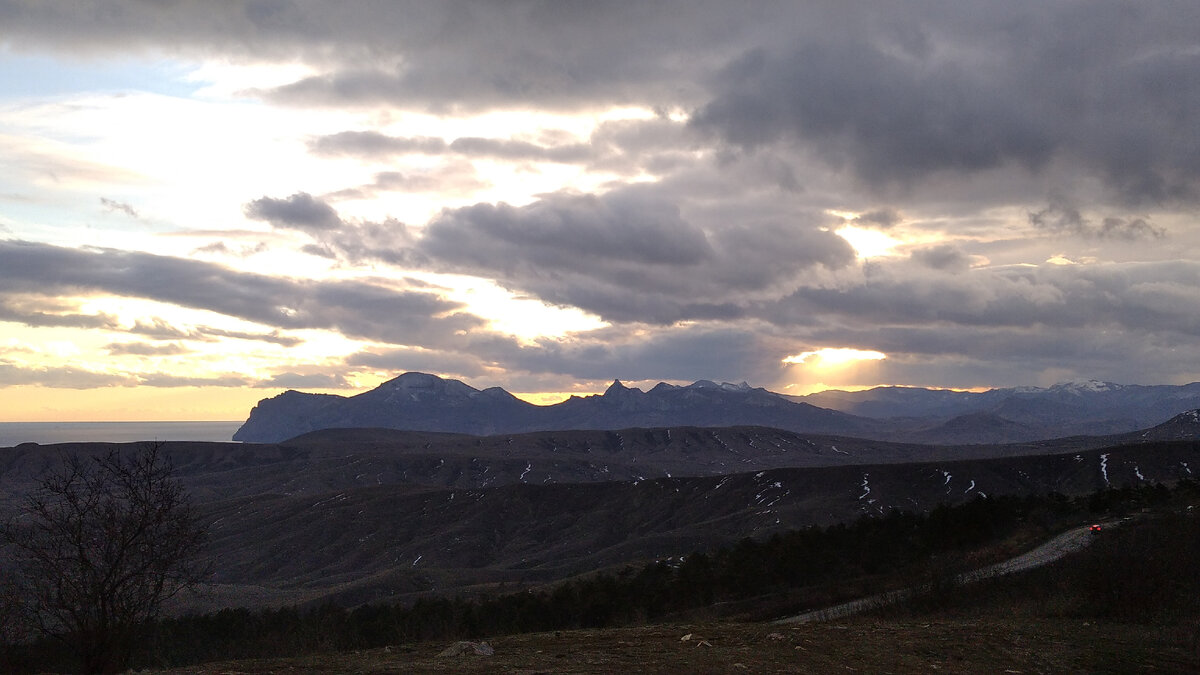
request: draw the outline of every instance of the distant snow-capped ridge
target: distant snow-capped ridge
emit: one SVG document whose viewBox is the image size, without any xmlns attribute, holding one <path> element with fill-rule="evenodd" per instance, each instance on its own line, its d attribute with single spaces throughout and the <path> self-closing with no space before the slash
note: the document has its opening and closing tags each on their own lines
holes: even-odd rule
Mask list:
<svg viewBox="0 0 1200 675">
<path fill-rule="evenodd" d="M 1080 394 L 1119 391 L 1124 389 L 1126 385 L 1090 379 L 1088 380 L 1076 380 L 1057 383 L 1048 387 L 1026 386 L 998 389 L 991 391 L 1009 391 L 1024 394 L 1033 394 L 1049 392 L 1074 393 Z"/>
</svg>

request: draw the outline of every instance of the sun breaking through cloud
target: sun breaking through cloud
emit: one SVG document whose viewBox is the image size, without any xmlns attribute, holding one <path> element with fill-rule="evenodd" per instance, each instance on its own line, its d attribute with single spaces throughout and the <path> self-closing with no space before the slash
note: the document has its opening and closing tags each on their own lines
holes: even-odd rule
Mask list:
<svg viewBox="0 0 1200 675">
<path fill-rule="evenodd" d="M 838 367 L 860 361 L 875 361 L 887 358 L 886 354 L 877 351 L 848 348 L 823 348 L 813 351 L 807 351 L 787 357 L 782 360 L 784 364 L 802 364 L 817 368 Z"/>
</svg>

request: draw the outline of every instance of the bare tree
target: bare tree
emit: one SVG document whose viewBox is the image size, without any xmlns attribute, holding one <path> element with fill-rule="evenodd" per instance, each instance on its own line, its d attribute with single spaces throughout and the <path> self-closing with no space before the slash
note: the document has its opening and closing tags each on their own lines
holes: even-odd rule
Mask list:
<svg viewBox="0 0 1200 675">
<path fill-rule="evenodd" d="M 27 608 L 25 618 L 34 631 L 63 640 L 77 655 L 85 673 L 117 672 L 127 668 L 140 632 L 157 616 L 165 600 L 203 580 L 205 570 L 194 562 L 207 534 L 158 443 L 143 445 L 139 452 L 127 456 L 116 449 L 97 457 L 65 456 L 62 467 L 43 478 L 24 504 L 22 517 L 3 526 L 2 539 L 15 554 L 16 579 Z"/>
</svg>

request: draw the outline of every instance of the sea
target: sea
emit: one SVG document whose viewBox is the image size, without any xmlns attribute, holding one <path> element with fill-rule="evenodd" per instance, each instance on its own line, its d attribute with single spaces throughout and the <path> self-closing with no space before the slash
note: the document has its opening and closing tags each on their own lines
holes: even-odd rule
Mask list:
<svg viewBox="0 0 1200 675">
<path fill-rule="evenodd" d="M 157 422 L 0 422 L 0 448 L 30 442 L 44 445 L 60 443 L 86 442 L 194 441 L 230 442 L 234 434 L 244 421 L 209 421 Z"/>
</svg>

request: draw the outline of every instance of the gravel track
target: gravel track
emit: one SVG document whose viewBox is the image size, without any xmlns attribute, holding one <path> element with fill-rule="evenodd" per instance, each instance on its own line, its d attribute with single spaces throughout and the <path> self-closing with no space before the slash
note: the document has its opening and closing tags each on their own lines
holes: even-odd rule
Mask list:
<svg viewBox="0 0 1200 675">
<path fill-rule="evenodd" d="M 1048 564 L 1089 545 L 1095 538 L 1088 525 L 1072 529 L 1056 536 L 1033 549 L 1008 560 L 956 576 L 955 583 L 966 584 L 1031 569 Z M 908 599 L 928 590 L 928 587 L 903 589 L 875 595 L 777 620 L 771 623 L 778 625 L 811 623 L 842 618 Z M 1107 522 L 1101 525 L 1105 528 L 1114 527 L 1117 523 Z"/>
</svg>

